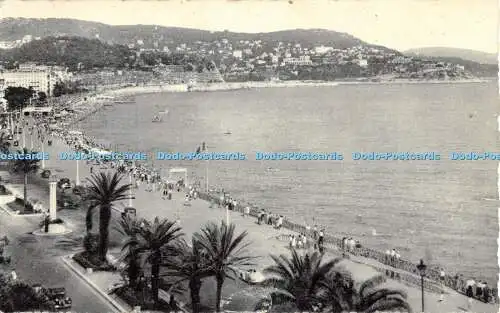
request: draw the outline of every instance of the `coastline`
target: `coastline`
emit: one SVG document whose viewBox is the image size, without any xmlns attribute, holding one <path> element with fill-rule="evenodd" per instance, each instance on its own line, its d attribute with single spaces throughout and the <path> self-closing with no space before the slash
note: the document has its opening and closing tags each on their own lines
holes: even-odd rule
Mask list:
<svg viewBox="0 0 500 313">
<path fill-rule="evenodd" d="M 392 84 L 396 85 L 405 84 L 453 84 L 476 83 L 487 83 L 494 80 L 491 78 L 477 78 L 454 80 L 435 80 L 413 79 L 388 79 L 375 77 L 370 79 L 359 79 L 331 81 L 311 81 L 307 80 L 277 81 L 247 82 L 226 82 L 188 85 L 190 84 L 154 84 L 138 86 L 104 86 L 99 90 L 95 91 L 96 95 L 101 96 L 131 96 L 141 94 L 168 92 L 200 92 L 223 91 L 241 90 L 267 88 L 282 88 L 305 87 L 333 87 L 343 85 L 385 85 Z"/>
</svg>

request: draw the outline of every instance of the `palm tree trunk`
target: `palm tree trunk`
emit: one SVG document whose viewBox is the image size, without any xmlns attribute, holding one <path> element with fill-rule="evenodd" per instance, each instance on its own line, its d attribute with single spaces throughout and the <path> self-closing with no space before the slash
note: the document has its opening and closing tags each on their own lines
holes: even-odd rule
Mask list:
<svg viewBox="0 0 500 313">
<path fill-rule="evenodd" d="M 128 268 L 128 270 L 129 286 L 134 290 L 136 290 L 137 286 L 137 281 L 139 277 L 139 267 L 137 258 L 137 254 L 135 252 L 131 252 Z"/>
<path fill-rule="evenodd" d="M 217 283 L 216 298 L 216 312 L 221 312 L 221 294 L 224 281 L 224 276 L 222 275 L 217 275 L 216 278 Z"/>
<path fill-rule="evenodd" d="M 189 285 L 191 301 L 192 312 L 194 313 L 198 313 L 200 310 L 200 302 L 201 302 L 200 298 L 200 294 L 201 286 L 202 284 L 200 279 L 196 277 L 194 278 L 193 278 L 189 281 Z"/>
<path fill-rule="evenodd" d="M 100 236 L 99 239 L 99 256 L 101 261 L 105 263 L 108 249 L 109 241 L 109 227 L 111 216 L 111 206 L 100 206 L 99 229 Z"/>
<path fill-rule="evenodd" d="M 160 269 L 161 255 L 159 252 L 155 252 L 153 259 L 154 260 L 151 269 L 151 277 L 152 283 L 151 281 L 152 293 L 152 297 L 155 304 L 156 306 L 158 303 L 159 283 L 159 275 Z"/>
<path fill-rule="evenodd" d="M 44 232 L 47 233 L 49 232 L 49 225 L 50 219 L 49 217 L 45 217 L 44 224 Z"/>
<path fill-rule="evenodd" d="M 28 206 L 27 197 L 27 190 L 28 178 L 28 174 L 26 173 L 24 173 L 24 188 L 23 192 L 24 194 L 23 205 L 24 203 L 23 213 L 26 213 L 27 211 Z"/>
</svg>

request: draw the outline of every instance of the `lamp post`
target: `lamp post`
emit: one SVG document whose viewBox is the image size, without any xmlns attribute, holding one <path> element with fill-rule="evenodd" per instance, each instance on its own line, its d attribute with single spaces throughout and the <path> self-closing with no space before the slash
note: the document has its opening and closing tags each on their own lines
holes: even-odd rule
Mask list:
<svg viewBox="0 0 500 313">
<path fill-rule="evenodd" d="M 45 165 L 44 150 L 44 139 L 46 138 L 42 137 L 40 138 L 41 142 L 41 150 L 42 154 L 41 167 L 43 171 L 45 169 Z"/>
<path fill-rule="evenodd" d="M 424 279 L 425 273 L 427 266 L 424 262 L 422 258 L 417 266 L 417 268 L 421 277 L 421 294 L 422 308 L 422 312 L 426 312 L 424 310 Z"/>
<path fill-rule="evenodd" d="M 130 186 L 129 191 L 129 207 L 133 207 L 133 203 L 132 199 L 133 201 L 132 188 L 132 174 L 133 173 L 129 172 L 129 182 Z"/>
</svg>

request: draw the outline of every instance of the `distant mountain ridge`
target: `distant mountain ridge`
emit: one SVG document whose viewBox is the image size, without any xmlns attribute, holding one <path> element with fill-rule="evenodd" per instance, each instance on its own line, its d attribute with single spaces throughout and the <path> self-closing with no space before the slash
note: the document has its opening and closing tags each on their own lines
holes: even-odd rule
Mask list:
<svg viewBox="0 0 500 313">
<path fill-rule="evenodd" d="M 138 39 L 144 41 L 144 47 L 152 47 L 155 41 L 169 46 L 181 43 L 190 43 L 198 41 L 213 41 L 225 38 L 231 41 L 250 40 L 259 40 L 273 44 L 280 41 L 287 42 L 296 42 L 305 45 L 324 45 L 342 49 L 360 45 L 364 45 L 389 51 L 400 52 L 384 47 L 367 43 L 349 34 L 323 29 L 302 29 L 288 30 L 265 33 L 240 33 L 227 31 L 217 32 L 196 29 L 176 27 L 168 27 L 152 25 L 126 25 L 114 26 L 101 23 L 71 19 L 63 19 L 51 18 L 45 19 L 23 18 L 5 18 L 0 20 L 0 41 L 10 41 L 22 39 L 26 34 L 35 37 L 62 36 L 76 36 L 95 39 L 96 38 L 110 44 L 125 44 L 136 43 Z"/>
<path fill-rule="evenodd" d="M 482 64 L 498 64 L 498 58 L 497 54 L 467 49 L 454 48 L 442 47 L 424 47 L 422 48 L 417 48 L 408 50 L 403 52 L 406 55 L 413 56 L 417 56 L 436 58 L 436 57 L 451 58 L 457 58 L 470 61 L 476 62 Z"/>
</svg>

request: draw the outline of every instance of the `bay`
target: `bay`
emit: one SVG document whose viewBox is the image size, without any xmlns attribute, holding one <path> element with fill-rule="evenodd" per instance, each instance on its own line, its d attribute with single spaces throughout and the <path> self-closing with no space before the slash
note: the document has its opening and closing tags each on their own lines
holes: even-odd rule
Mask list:
<svg viewBox="0 0 500 313">
<path fill-rule="evenodd" d="M 146 152 L 194 152 L 201 142 L 206 142 L 209 152 L 239 152 L 247 154 L 247 161 L 212 161 L 208 162 L 209 184 L 224 188 L 237 198 L 244 199 L 299 222 L 325 225 L 327 232 L 339 236 L 352 236 L 366 246 L 383 250 L 397 248 L 403 257 L 416 262 L 422 257 L 432 263 L 477 279 L 496 280 L 497 272 L 498 202 L 486 199 L 498 199 L 497 184 L 498 161 L 451 161 L 447 155 L 452 152 L 486 151 L 499 152 L 497 117 L 497 89 L 495 83 L 462 83 L 458 84 L 417 84 L 341 85 L 333 87 L 268 88 L 217 92 L 168 93 L 136 95 L 134 103 L 125 103 L 106 108 L 78 125 L 87 133 L 109 143 L 119 151 Z M 435 152 L 441 155 L 441 161 L 353 161 L 351 152 Z M 336 152 L 344 155 L 344 161 L 257 161 L 254 155 L 258 152 Z M 187 167 L 190 177 L 205 182 L 207 161 L 156 161 L 151 162 L 167 171 L 169 167 Z M 162 123 L 152 123 L 152 117 L 167 108 L 168 112 Z"/>
</svg>

